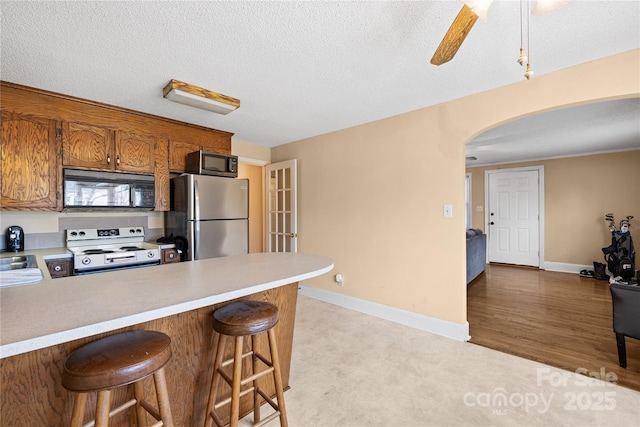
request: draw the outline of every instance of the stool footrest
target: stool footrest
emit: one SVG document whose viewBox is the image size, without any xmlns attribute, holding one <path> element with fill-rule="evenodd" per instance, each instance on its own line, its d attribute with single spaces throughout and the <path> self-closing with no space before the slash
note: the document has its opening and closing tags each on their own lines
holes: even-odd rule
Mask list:
<svg viewBox="0 0 640 427">
<path fill-rule="evenodd" d="M 268 368 L 251 376 L 246 378 L 241 381 L 241 386 L 245 386 L 246 384 L 250 383 L 259 378 L 274 371 L 274 369 L 272 366 Z M 219 369 L 218 372 L 226 382 L 230 385 L 232 385 L 233 380 L 228 374 L 221 369 Z"/>
<path fill-rule="evenodd" d="M 281 414 L 279 411 L 276 411 L 265 418 L 259 422 L 254 424 L 253 427 L 260 427 L 264 425 L 274 419 L 282 415 Z"/>
<path fill-rule="evenodd" d="M 142 400 L 141 399 L 140 404 L 155 420 L 161 420 L 161 416 L 158 410 L 147 401 L 146 400 Z"/>
<path fill-rule="evenodd" d="M 229 397 L 215 404 L 214 409 L 218 409 L 223 406 L 230 403 L 232 398 L 230 397 Z M 239 397 L 242 397 L 247 394 L 254 391 L 254 387 L 251 387 L 247 389 L 240 392 Z"/>
<path fill-rule="evenodd" d="M 274 410 L 279 412 L 279 406 L 267 395 L 262 390 L 258 388 L 256 391 L 260 394 L 263 398 Z"/>
<path fill-rule="evenodd" d="M 130 399 L 130 400 L 113 409 L 109 412 L 109 418 L 120 413 L 129 408 L 133 406 L 137 403 L 137 399 Z M 93 420 L 83 425 L 83 427 L 91 427 L 95 426 L 95 420 Z"/>
</svg>

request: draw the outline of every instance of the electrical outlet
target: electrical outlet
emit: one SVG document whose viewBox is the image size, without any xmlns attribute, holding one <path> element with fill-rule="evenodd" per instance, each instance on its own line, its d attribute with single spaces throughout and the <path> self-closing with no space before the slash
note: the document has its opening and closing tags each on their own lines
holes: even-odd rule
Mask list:
<svg viewBox="0 0 640 427">
<path fill-rule="evenodd" d="M 344 279 L 342 275 L 343 274 L 336 274 L 335 277 L 335 282 L 336 282 L 338 286 L 344 286 Z"/>
</svg>

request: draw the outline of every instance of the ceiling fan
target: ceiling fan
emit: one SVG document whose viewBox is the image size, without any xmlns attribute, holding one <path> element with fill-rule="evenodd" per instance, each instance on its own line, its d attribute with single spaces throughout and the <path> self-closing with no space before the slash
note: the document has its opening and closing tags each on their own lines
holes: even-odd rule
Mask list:
<svg viewBox="0 0 640 427">
<path fill-rule="evenodd" d="M 433 64 L 439 66 L 451 60 L 455 55 L 475 23 L 479 17 L 485 18 L 488 10 L 493 0 L 470 0 L 465 3 L 451 25 L 430 61 Z M 569 0 L 536 0 L 536 4 L 531 13 L 535 15 L 541 15 L 548 14 L 560 9 Z M 528 6 L 529 0 L 526 1 Z M 526 0 L 521 0 L 521 3 Z"/>
</svg>

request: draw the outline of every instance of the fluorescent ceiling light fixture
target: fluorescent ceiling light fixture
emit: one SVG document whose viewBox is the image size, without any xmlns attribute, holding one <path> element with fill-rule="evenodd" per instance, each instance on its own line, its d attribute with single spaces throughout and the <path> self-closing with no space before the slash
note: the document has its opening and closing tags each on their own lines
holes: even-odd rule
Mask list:
<svg viewBox="0 0 640 427">
<path fill-rule="evenodd" d="M 163 90 L 163 96 L 169 100 L 187 105 L 225 115 L 235 110 L 240 107 L 240 100 L 195 86 L 172 79 Z"/>
</svg>

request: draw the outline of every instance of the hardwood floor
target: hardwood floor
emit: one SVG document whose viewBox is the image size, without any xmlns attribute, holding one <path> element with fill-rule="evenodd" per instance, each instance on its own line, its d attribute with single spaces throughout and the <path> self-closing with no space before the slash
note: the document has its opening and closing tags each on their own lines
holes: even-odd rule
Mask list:
<svg viewBox="0 0 640 427">
<path fill-rule="evenodd" d="M 576 274 L 549 272 L 531 268 L 490 264 L 486 271 L 468 285 L 468 319 L 472 343 L 572 371 L 580 369 L 590 373 L 607 374 L 614 373 L 617 377 L 617 384 L 640 391 L 640 340 L 626 338 L 627 356 L 627 368 L 623 369 L 618 364 L 616 341 L 612 326 L 612 306 L 608 282 L 580 277 Z"/>
</svg>

